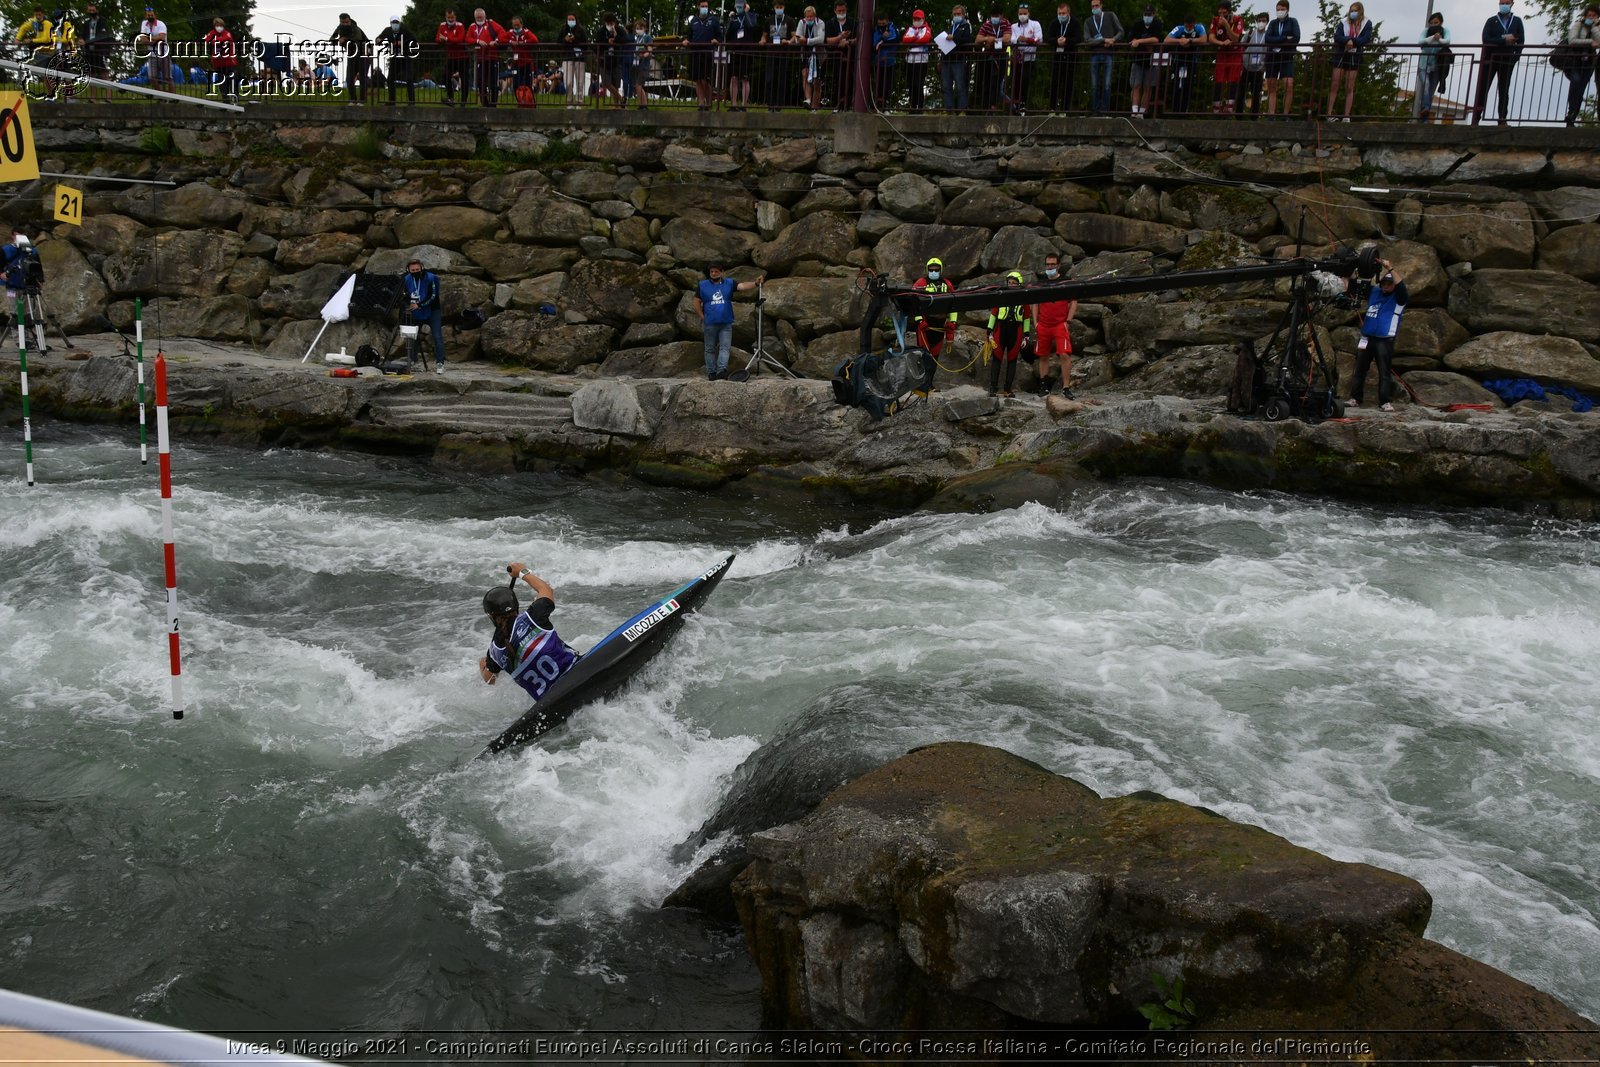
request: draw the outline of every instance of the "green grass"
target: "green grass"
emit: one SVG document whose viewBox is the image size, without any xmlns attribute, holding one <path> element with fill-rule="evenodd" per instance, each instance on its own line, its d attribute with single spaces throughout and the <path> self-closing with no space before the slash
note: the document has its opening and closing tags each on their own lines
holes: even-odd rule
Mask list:
<svg viewBox="0 0 1600 1067">
<path fill-rule="evenodd" d="M 168 127 L 161 125 L 154 125 L 147 128 L 141 136 L 139 143 L 139 150 L 151 155 L 176 155 L 177 151 L 172 132 Z"/>
<path fill-rule="evenodd" d="M 368 124 L 360 128 L 350 148 L 351 153 L 357 158 L 365 160 L 380 160 L 384 158 L 383 145 L 386 139 L 386 133 L 374 125 Z"/>
</svg>

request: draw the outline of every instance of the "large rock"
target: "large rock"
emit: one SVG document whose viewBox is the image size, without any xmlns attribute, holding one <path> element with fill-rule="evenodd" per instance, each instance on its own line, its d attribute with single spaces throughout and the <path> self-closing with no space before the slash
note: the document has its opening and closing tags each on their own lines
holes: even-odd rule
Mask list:
<svg viewBox="0 0 1600 1067">
<path fill-rule="evenodd" d="M 979 266 L 981 255 L 990 237 L 988 229 L 976 227 L 957 227 L 908 223 L 898 227 L 882 239 L 873 250 L 873 264 L 878 273 L 893 278 L 904 278 L 909 282 L 921 276 L 928 257 L 937 256 L 944 261 L 945 276 L 958 281 L 971 276 Z"/>
<path fill-rule="evenodd" d="M 1566 186 L 1555 189 L 1533 193 L 1531 197 L 1542 219 L 1553 227 L 1600 221 L 1600 189 L 1593 186 Z"/>
<path fill-rule="evenodd" d="M 1538 243 L 1537 264 L 1538 269 L 1558 272 L 1574 276 L 1589 282 L 1600 282 L 1600 224 L 1586 223 L 1555 230 Z"/>
<path fill-rule="evenodd" d="M 886 179 L 879 184 L 876 190 L 879 206 L 903 221 L 920 222 L 933 222 L 944 207 L 944 198 L 938 187 L 918 173 L 903 172 Z"/>
<path fill-rule="evenodd" d="M 384 194 L 383 203 L 385 207 L 412 209 L 435 204 L 456 204 L 467 198 L 467 188 L 463 179 L 452 175 L 434 174 L 421 174 L 406 180 L 400 185 Z M 502 210 L 502 206 L 491 210 Z"/>
<path fill-rule="evenodd" d="M 1417 356 L 1439 360 L 1469 339 L 1469 333 L 1442 308 L 1415 308 L 1407 311 L 1402 318 L 1395 345 L 1395 354 L 1401 356 Z"/>
<path fill-rule="evenodd" d="M 1057 216 L 1054 225 L 1055 232 L 1064 239 L 1091 251 L 1120 250 L 1149 245 L 1162 245 L 1180 248 L 1185 232 L 1177 227 L 1107 214 L 1089 213 L 1068 213 Z"/>
<path fill-rule="evenodd" d="M 811 137 L 800 137 L 781 140 L 769 146 L 756 148 L 750 154 L 757 165 L 772 171 L 791 172 L 807 172 L 816 165 L 818 158 L 817 140 Z"/>
<path fill-rule="evenodd" d="M 1284 191 L 1273 200 L 1287 232 L 1297 235 L 1303 212 L 1305 220 L 1305 241 L 1309 244 L 1323 244 L 1345 240 L 1380 236 L 1386 232 L 1387 223 L 1385 213 L 1352 195 L 1318 185 L 1308 185 Z"/>
<path fill-rule="evenodd" d="M 484 177 L 473 183 L 466 196 L 472 204 L 489 211 L 497 213 L 507 210 L 526 194 L 548 188 L 549 180 L 539 171 L 526 170 Z"/>
<path fill-rule="evenodd" d="M 583 365 L 601 362 L 608 352 L 617 332 L 613 327 L 597 324 L 587 324 L 535 327 L 540 317 L 537 312 L 507 311 L 490 317 L 480 331 L 480 341 L 484 355 L 489 359 L 552 373 L 568 373 Z"/>
<path fill-rule="evenodd" d="M 561 295 L 561 303 L 566 310 L 622 328 L 634 322 L 658 319 L 669 312 L 678 299 L 679 291 L 668 278 L 658 272 L 637 264 L 607 259 L 582 260 L 571 269 Z M 596 353 L 596 360 L 603 357 L 604 353 Z"/>
<path fill-rule="evenodd" d="M 739 170 L 741 164 L 726 152 L 709 152 L 702 148 L 680 142 L 674 142 L 664 147 L 661 164 L 672 171 L 705 174 L 728 174 Z"/>
<path fill-rule="evenodd" d="M 1066 212 L 1079 213 L 1100 213 L 1105 207 L 1099 194 L 1091 188 L 1069 181 L 1047 182 L 1033 201 L 1036 206 L 1051 216 Z"/>
<path fill-rule="evenodd" d="M 660 242 L 669 248 L 674 258 L 683 263 L 702 268 L 715 258 L 727 267 L 733 267 L 745 263 L 753 249 L 761 243 L 756 235 L 744 230 L 726 228 L 703 216 L 696 215 L 673 219 L 661 227 Z"/>
<path fill-rule="evenodd" d="M 1498 330 L 1527 332 L 1536 329 L 1589 342 L 1600 341 L 1600 287 L 1566 275 L 1547 271 L 1490 269 L 1474 271 L 1451 286 L 1448 304 L 1451 315 L 1475 334 Z"/>
<path fill-rule="evenodd" d="M 1187 185 L 1160 195 L 1160 221 L 1185 229 L 1199 229 L 1224 231 L 1245 239 L 1254 240 L 1275 232 L 1279 222 L 1278 211 L 1267 198 L 1259 194 L 1230 187 Z"/>
<path fill-rule="evenodd" d="M 1019 149 L 1004 162 L 1010 178 L 1049 178 L 1053 179 L 1102 174 L 1112 165 L 1113 151 L 1109 147 L 1097 145 L 1078 145 L 1072 146 L 1026 149 Z"/>
<path fill-rule="evenodd" d="M 372 198 L 354 186 L 334 176 L 333 168 L 317 167 L 304 167 L 283 183 L 283 193 L 291 206 L 299 208 L 324 209 L 343 209 L 372 208 Z"/>
<path fill-rule="evenodd" d="M 741 184 L 722 179 L 661 174 L 648 185 L 642 185 L 632 193 L 632 203 L 642 214 L 655 218 L 674 218 L 697 214 L 721 225 L 753 230 L 755 223 L 755 197 Z M 765 199 L 780 200 L 778 196 L 764 195 Z"/>
<path fill-rule="evenodd" d="M 1384 145 L 1368 149 L 1365 153 L 1365 163 L 1382 171 L 1392 178 L 1408 181 L 1438 179 L 1451 170 L 1462 157 L 1462 151 L 1455 148 L 1422 148 Z"/>
<path fill-rule="evenodd" d="M 1150 346 L 1222 345 L 1234 343 L 1243 338 L 1259 338 L 1269 335 L 1281 322 L 1285 309 L 1280 302 L 1267 300 L 1157 302 L 1151 299 L 1128 302 L 1110 319 L 1107 342 L 1115 348 L 1140 350 Z"/>
<path fill-rule="evenodd" d="M 797 219 L 822 211 L 829 211 L 852 215 L 857 212 L 860 202 L 858 194 L 842 187 L 825 187 L 811 190 L 792 209 L 792 218 Z"/>
<path fill-rule="evenodd" d="M 1241 153 L 1230 156 L 1223 162 L 1223 171 L 1231 178 L 1275 184 L 1294 182 L 1317 182 L 1336 175 L 1349 175 L 1362 166 L 1361 152 L 1351 149 L 1324 153 L 1312 150 L 1275 150 L 1257 154 Z"/>
<path fill-rule="evenodd" d="M 907 150 L 905 162 L 906 170 L 921 174 L 954 176 L 982 181 L 991 181 L 1001 179 L 1001 170 L 997 160 L 969 149 L 915 146 Z"/>
<path fill-rule="evenodd" d="M 704 376 L 704 345 L 698 341 L 679 341 L 650 347 L 625 349 L 616 351 L 607 356 L 599 368 L 597 373 L 606 376 L 653 379 Z"/>
<path fill-rule="evenodd" d="M 1142 184 L 1187 183 L 1193 181 L 1196 172 L 1216 174 L 1220 168 L 1209 160 L 1204 160 L 1184 150 L 1160 152 L 1138 146 L 1119 146 L 1114 151 L 1113 178 L 1118 185 L 1136 186 Z"/>
<path fill-rule="evenodd" d="M 858 439 L 853 410 L 837 404 L 828 382 L 758 379 L 736 389 L 724 383 L 692 381 L 678 389 L 670 416 L 647 447 L 647 455 L 668 463 L 683 464 L 686 459 L 725 471 L 745 471 L 764 464 L 785 463 L 831 457 Z"/>
<path fill-rule="evenodd" d="M 131 251 L 144 231 L 143 225 L 134 219 L 127 216 L 116 214 L 86 215 L 81 226 L 69 228 L 63 236 L 89 251 L 101 253 L 121 253 Z"/>
<path fill-rule="evenodd" d="M 497 215 L 480 208 L 458 205 L 419 208 L 400 218 L 394 225 L 395 238 L 402 244 L 430 243 L 449 248 L 459 248 L 467 242 L 476 239 L 492 237 L 499 226 Z"/>
<path fill-rule="evenodd" d="M 101 271 L 111 294 L 129 296 L 209 296 L 217 294 L 240 253 L 244 242 L 236 233 L 197 229 L 179 229 L 145 236 L 130 251 L 107 256 Z"/>
<path fill-rule="evenodd" d="M 671 394 L 657 382 L 635 384 L 614 380 L 588 382 L 571 396 L 573 422 L 579 429 L 629 437 L 643 438 L 654 435 Z"/>
<path fill-rule="evenodd" d="M 637 167 L 653 167 L 661 161 L 665 143 L 662 139 L 655 137 L 634 136 L 621 134 L 597 133 L 584 138 L 580 150 L 583 156 L 588 159 L 607 163 L 631 165 Z"/>
<path fill-rule="evenodd" d="M 1495 151 L 1479 152 L 1466 159 L 1450 175 L 1450 181 L 1507 184 L 1520 184 L 1538 180 L 1548 165 L 1547 152 L 1540 150 L 1516 150 L 1500 146 Z"/>
<path fill-rule="evenodd" d="M 1137 370 L 1130 376 L 1117 382 L 1117 390 L 1155 395 L 1201 398 L 1227 394 L 1238 355 L 1237 346 L 1230 344 L 1210 344 L 1179 348 Z"/>
<path fill-rule="evenodd" d="M 1454 405 L 1486 405 L 1493 409 L 1505 407 L 1499 397 L 1471 378 L 1456 373 L 1436 371 L 1414 371 L 1404 375 L 1404 380 L 1419 403 L 1432 408 L 1447 408 Z"/>
<path fill-rule="evenodd" d="M 1445 263 L 1470 262 L 1475 269 L 1492 268 L 1522 269 L 1532 266 L 1535 238 L 1532 213 L 1527 204 L 1517 201 L 1508 201 L 1494 205 L 1452 204 L 1429 206 L 1424 211 L 1421 239 L 1432 245 Z"/>
<path fill-rule="evenodd" d="M 850 279 L 832 278 L 778 278 L 769 280 L 765 285 L 766 313 L 769 318 L 791 323 L 803 338 L 859 326 L 861 310 L 860 296 Z"/>
<path fill-rule="evenodd" d="M 118 196 L 114 201 L 116 210 L 151 226 L 214 227 L 228 229 L 236 227 L 250 203 L 249 197 L 231 189 L 218 189 L 197 181 L 169 191 L 146 186 L 133 189 Z"/>
<path fill-rule="evenodd" d="M 985 248 L 979 264 L 985 272 L 996 272 L 1020 269 L 1029 280 L 1033 280 L 1035 274 L 1043 269 L 1043 260 L 1046 255 L 1056 253 L 1055 246 L 1031 227 L 1021 226 L 1007 226 L 999 229 Z"/>
<path fill-rule="evenodd" d="M 1581 391 L 1600 392 L 1600 362 L 1576 341 L 1566 337 L 1505 332 L 1494 332 L 1475 338 L 1456 348 L 1443 358 L 1447 367 L 1482 380 L 1498 378 L 1532 378 L 1543 382 L 1569 385 Z"/>
<path fill-rule="evenodd" d="M 431 244 L 420 244 L 407 247 L 377 250 L 370 255 L 364 269 L 368 273 L 380 273 L 399 274 L 405 271 L 411 259 L 415 258 L 428 270 L 439 274 L 458 273 L 472 269 L 472 263 L 460 253 Z"/>
<path fill-rule="evenodd" d="M 468 259 L 482 267 L 494 281 L 513 281 L 564 270 L 577 261 L 579 254 L 576 248 L 556 248 L 522 245 L 485 239 L 466 242 L 462 247 L 462 251 Z"/>
<path fill-rule="evenodd" d="M 829 265 L 842 264 L 856 245 L 856 227 L 849 217 L 832 212 L 819 212 L 800 219 L 783 230 L 773 241 L 758 246 L 751 252 L 751 258 L 758 266 L 777 274 L 788 273 L 798 262 L 810 260 Z"/>
<path fill-rule="evenodd" d="M 364 240 L 358 235 L 334 232 L 317 234 L 296 238 L 286 238 L 278 242 L 275 249 L 274 261 L 285 271 L 296 271 L 320 263 L 350 264 L 364 248 Z"/>
<path fill-rule="evenodd" d="M 373 220 L 371 214 L 363 210 L 321 209 L 286 210 L 252 205 L 246 212 L 240 227 L 241 236 L 250 236 L 257 233 L 283 238 L 338 231 L 365 233 Z"/>
<path fill-rule="evenodd" d="M 142 309 L 145 323 L 159 322 L 164 334 L 210 340 L 240 342 L 253 342 L 259 339 L 260 329 L 254 302 L 241 294 L 227 294 L 222 296 L 152 300 Z"/>
<path fill-rule="evenodd" d="M 292 274 L 281 274 L 273 278 L 258 298 L 258 305 L 262 314 L 276 318 L 304 320 L 318 317 L 323 306 L 336 291 L 348 272 L 345 267 L 335 264 L 320 264 Z"/>
<path fill-rule="evenodd" d="M 1044 211 L 1013 198 L 990 186 L 976 186 L 961 193 L 941 211 L 940 220 L 945 225 L 995 227 L 1013 225 L 1031 226 L 1047 222 Z"/>
<path fill-rule="evenodd" d="M 555 197 L 547 192 L 539 191 L 524 195 L 506 215 L 517 240 L 538 244 L 566 247 L 594 234 L 594 222 L 587 208 L 580 204 Z"/>
<path fill-rule="evenodd" d="M 1360 967 L 1422 933 L 1432 906 L 1426 890 L 1409 878 L 1362 864 L 1336 862 L 1260 829 L 1151 794 L 1102 799 L 1085 786 L 1000 750 L 964 743 L 942 743 L 915 750 L 833 792 L 817 811 L 800 821 L 750 837 L 752 863 L 732 885 L 747 943 L 762 978 L 769 1023 L 782 1027 L 897 1032 L 913 1019 L 921 1029 L 1120 1025 L 1157 996 L 1151 976 L 1183 977 L 1188 996 L 1209 1006 L 1319 1003 L 1347 985 Z"/>
<path fill-rule="evenodd" d="M 41 240 L 37 247 L 45 278 L 42 294 L 46 309 L 68 333 L 90 328 L 103 328 L 108 292 L 105 284 L 80 251 L 65 240 Z"/>
</svg>

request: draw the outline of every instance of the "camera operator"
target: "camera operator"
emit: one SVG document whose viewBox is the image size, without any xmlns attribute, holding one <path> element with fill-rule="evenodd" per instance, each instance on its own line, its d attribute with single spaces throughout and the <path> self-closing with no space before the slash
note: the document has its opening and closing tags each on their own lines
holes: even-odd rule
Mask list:
<svg viewBox="0 0 1600 1067">
<path fill-rule="evenodd" d="M 1349 403 L 1350 407 L 1359 407 L 1363 399 L 1365 378 L 1374 361 L 1377 365 L 1380 410 L 1392 413 L 1392 361 L 1396 337 L 1402 317 L 1409 302 L 1409 291 L 1397 277 L 1390 261 L 1382 260 L 1383 273 L 1367 295 L 1367 306 L 1361 317 L 1361 332 Z"/>
</svg>

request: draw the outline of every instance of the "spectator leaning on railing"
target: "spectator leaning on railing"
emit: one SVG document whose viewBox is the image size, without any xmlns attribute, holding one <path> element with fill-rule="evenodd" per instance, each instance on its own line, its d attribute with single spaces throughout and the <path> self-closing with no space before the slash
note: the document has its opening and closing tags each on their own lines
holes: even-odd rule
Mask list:
<svg viewBox="0 0 1600 1067">
<path fill-rule="evenodd" d="M 1055 21 L 1044 32 L 1052 53 L 1049 105 L 1051 111 L 1067 111 L 1072 109 L 1080 46 L 1083 34 L 1082 22 L 1074 16 L 1069 3 L 1058 3 Z"/>
<path fill-rule="evenodd" d="M 374 43 L 388 53 L 387 87 L 387 105 L 392 106 L 396 103 L 397 83 L 405 83 L 408 104 L 416 104 L 415 94 L 416 82 L 414 57 L 420 47 L 417 39 L 403 24 L 399 17 L 393 17 L 386 28 L 377 35 Z"/>
<path fill-rule="evenodd" d="M 1129 81 L 1131 92 L 1131 112 L 1134 117 L 1146 116 L 1156 105 L 1155 95 L 1160 73 L 1152 61 L 1165 35 L 1154 5 L 1146 5 L 1141 17 L 1130 34 L 1130 47 L 1133 53 L 1129 71 Z"/>
<path fill-rule="evenodd" d="M 977 55 L 974 83 L 975 106 L 980 110 L 991 111 L 1000 107 L 1005 98 L 1005 87 L 1007 64 L 1007 47 L 1010 38 L 1011 26 L 999 4 L 991 5 L 988 19 L 978 24 L 975 41 Z"/>
<path fill-rule="evenodd" d="M 564 25 L 557 31 L 557 41 L 564 46 L 561 73 L 569 109 L 580 107 L 587 96 L 587 80 L 584 48 L 589 42 L 589 37 L 573 12 L 567 12 Z"/>
<path fill-rule="evenodd" d="M 1485 22 L 1482 37 L 1483 51 L 1473 109 L 1472 125 L 1479 124 L 1484 114 L 1491 83 L 1497 83 L 1498 125 L 1508 125 L 1510 80 L 1525 43 L 1522 20 L 1512 13 L 1512 0 L 1502 0 L 1497 13 Z"/>
<path fill-rule="evenodd" d="M 1243 42 L 1247 33 L 1244 20 L 1234 13 L 1230 0 L 1221 0 L 1208 29 L 1209 39 L 1217 51 L 1214 71 L 1212 113 L 1232 114 L 1235 110 L 1238 87 L 1243 69 Z"/>
<path fill-rule="evenodd" d="M 117 37 L 111 27 L 109 20 L 99 14 L 98 4 L 91 0 L 85 7 L 85 16 L 81 28 L 81 33 L 84 44 L 84 72 L 93 78 L 110 79 L 110 58 L 117 41 Z M 107 100 L 111 100 L 111 89 L 90 84 L 87 97 L 92 101 L 98 97 Z"/>
<path fill-rule="evenodd" d="M 1038 46 L 1044 39 L 1043 26 L 1032 18 L 1029 3 L 1020 3 L 1017 10 L 1017 21 L 1011 26 L 1012 76 L 1013 80 L 1012 109 L 1015 114 L 1025 115 L 1038 53 Z"/>
<path fill-rule="evenodd" d="M 1083 40 L 1090 54 L 1091 72 L 1091 109 L 1098 114 L 1106 114 L 1111 107 L 1114 49 L 1123 36 L 1124 30 L 1116 14 L 1104 9 L 1101 0 L 1092 0 L 1090 14 L 1084 23 Z"/>
<path fill-rule="evenodd" d="M 1268 25 L 1266 40 L 1268 51 L 1265 63 L 1265 84 L 1267 96 L 1267 115 L 1278 114 L 1277 101 L 1280 88 L 1283 94 L 1282 114 L 1291 115 L 1294 84 L 1294 66 L 1296 51 L 1301 39 L 1301 30 L 1297 19 L 1290 16 L 1289 0 L 1279 0 L 1276 6 L 1276 17 Z"/>
<path fill-rule="evenodd" d="M 1416 118 L 1422 122 L 1432 122 L 1432 101 L 1436 92 L 1442 91 L 1445 77 L 1450 69 L 1450 62 L 1445 58 L 1452 55 L 1449 50 L 1450 35 L 1444 24 L 1443 13 L 1434 11 L 1428 18 L 1427 24 L 1419 42 L 1421 51 L 1419 55 L 1416 97 Z"/>
<path fill-rule="evenodd" d="M 1256 16 L 1253 28 L 1244 37 L 1242 67 L 1235 108 L 1238 113 L 1245 114 L 1248 101 L 1248 112 L 1252 118 L 1259 118 L 1268 52 L 1267 38 L 1269 19 L 1264 11 Z"/>
<path fill-rule="evenodd" d="M 927 72 L 933 35 L 922 9 L 913 12 L 910 26 L 901 37 L 906 54 L 906 77 L 910 110 L 914 113 L 920 113 L 925 109 Z"/>
<path fill-rule="evenodd" d="M 695 82 L 697 106 L 700 111 L 707 111 L 713 99 L 711 81 L 713 65 L 713 55 L 718 43 L 723 40 L 724 32 L 720 19 L 712 12 L 707 0 L 701 0 L 696 13 L 689 20 L 685 37 L 689 48 L 690 79 Z"/>
<path fill-rule="evenodd" d="M 1580 52 L 1579 46 L 1588 46 L 1587 60 L 1564 72 L 1569 81 L 1569 87 L 1565 125 L 1569 127 L 1574 126 L 1582 107 L 1588 85 L 1592 80 L 1600 92 L 1600 5 L 1591 3 L 1572 25 L 1568 34 L 1568 47 Z"/>
<path fill-rule="evenodd" d="M 825 65 L 826 37 L 825 25 L 817 15 L 816 7 L 808 6 L 797 26 L 794 41 L 803 48 L 803 64 L 802 77 L 807 108 L 815 112 L 821 105 L 823 74 Z"/>
<path fill-rule="evenodd" d="M 950 27 L 947 33 L 955 47 L 942 58 L 940 70 L 943 108 L 947 111 L 967 111 L 969 104 L 969 75 L 970 57 L 975 41 L 973 25 L 967 20 L 965 8 L 958 4 L 953 7 Z"/>
<path fill-rule="evenodd" d="M 730 110 L 742 112 L 747 110 L 751 103 L 754 57 L 752 50 L 761 38 L 763 19 L 741 0 L 736 0 L 735 11 L 729 22 L 726 34 L 726 42 L 730 51 Z"/>
<path fill-rule="evenodd" d="M 234 38 L 220 15 L 213 19 L 212 26 L 203 39 L 209 50 L 214 81 L 225 102 L 238 102 L 238 58 Z"/>
<path fill-rule="evenodd" d="M 465 25 L 458 20 L 455 9 L 446 9 L 436 32 L 435 42 L 444 46 L 445 68 L 443 79 L 446 106 L 454 106 L 454 98 L 457 91 L 462 93 L 464 104 L 467 81 L 467 56 L 465 42 Z"/>
<path fill-rule="evenodd" d="M 465 28 L 465 42 L 472 56 L 474 80 L 478 93 L 480 105 L 486 107 L 497 107 L 499 90 L 498 49 L 507 39 L 506 30 L 497 22 L 488 18 L 485 9 L 480 7 L 474 10 L 474 21 Z"/>
<path fill-rule="evenodd" d="M 894 77 L 901 35 L 886 11 L 878 10 L 876 14 L 874 30 L 871 43 L 873 58 L 873 93 L 875 106 L 881 109 L 890 109 L 893 105 Z"/>
<path fill-rule="evenodd" d="M 833 93 L 833 104 L 836 111 L 844 111 L 849 105 L 850 92 L 844 74 L 850 70 L 855 40 L 859 38 L 858 21 L 849 15 L 847 6 L 842 0 L 834 5 L 834 16 L 825 23 L 824 31 L 827 48 L 827 65 L 822 84 Z"/>
<path fill-rule="evenodd" d="M 1355 85 L 1362 62 L 1365 47 L 1372 43 L 1374 35 L 1374 25 L 1365 17 L 1364 6 L 1359 0 L 1353 0 L 1343 20 L 1336 24 L 1333 36 L 1333 52 L 1331 81 L 1326 112 L 1328 120 L 1349 122 L 1354 99 Z M 1341 85 L 1345 91 L 1343 116 L 1334 114 Z"/>
<path fill-rule="evenodd" d="M 362 106 L 365 102 L 368 87 L 370 58 L 368 52 L 369 38 L 363 29 L 346 13 L 340 13 L 338 25 L 328 39 L 330 44 L 345 55 L 345 85 L 349 105 Z M 358 80 L 360 84 L 359 93 L 356 87 Z"/>
<path fill-rule="evenodd" d="M 769 19 L 765 20 L 759 41 L 766 53 L 763 87 L 763 98 L 770 112 L 776 112 L 782 106 L 795 102 L 796 75 L 794 58 L 797 21 L 793 15 L 787 14 L 783 0 L 778 0 Z"/>
<path fill-rule="evenodd" d="M 149 84 L 153 87 L 172 91 L 174 87 L 173 68 L 168 41 L 168 29 L 165 23 L 157 17 L 154 7 L 145 7 L 145 19 L 140 25 L 136 40 L 136 55 L 141 53 L 147 57 Z"/>
</svg>

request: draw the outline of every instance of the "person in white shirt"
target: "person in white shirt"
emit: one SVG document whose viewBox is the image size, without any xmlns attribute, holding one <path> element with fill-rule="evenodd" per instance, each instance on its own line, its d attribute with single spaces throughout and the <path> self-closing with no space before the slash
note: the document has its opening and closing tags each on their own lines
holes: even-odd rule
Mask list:
<svg viewBox="0 0 1600 1067">
<path fill-rule="evenodd" d="M 1016 22 L 1012 24 L 1010 36 L 1013 52 L 1013 109 L 1017 115 L 1025 115 L 1038 51 L 1037 45 L 1043 41 L 1043 26 L 1036 20 L 1031 19 L 1029 3 L 1022 3 L 1018 6 Z"/>
<path fill-rule="evenodd" d="M 152 87 L 173 91 L 174 83 L 168 38 L 168 26 L 156 17 L 155 7 L 145 7 L 145 19 L 140 26 L 137 43 L 148 56 L 149 79 Z"/>
</svg>

